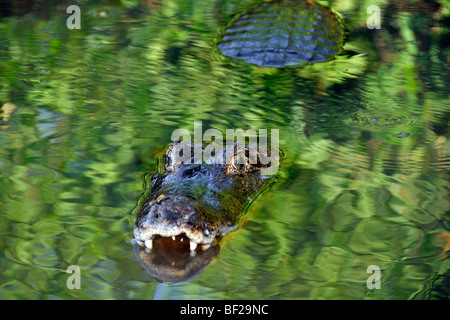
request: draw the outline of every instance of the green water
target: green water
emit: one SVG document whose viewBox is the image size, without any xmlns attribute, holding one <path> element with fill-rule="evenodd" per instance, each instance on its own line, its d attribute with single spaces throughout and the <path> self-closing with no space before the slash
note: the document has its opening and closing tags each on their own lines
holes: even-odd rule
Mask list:
<svg viewBox="0 0 450 320">
<path fill-rule="evenodd" d="M 449 151 L 448 50 L 450 8 L 447 1 L 419 2 L 402 6 L 395 1 L 324 1 L 342 15 L 349 33 L 344 52 L 333 61 L 300 68 L 261 68 L 223 57 L 214 45 L 221 28 L 235 13 L 248 7 L 251 1 L 172 0 L 167 1 L 121 1 L 91 1 L 81 5 L 81 30 L 66 28 L 68 2 L 38 1 L 27 9 L 9 3 L 0 20 L 0 186 L 0 299 L 413 299 L 448 298 L 449 249 L 450 237 L 449 179 L 450 159 Z M 175 284 L 157 282 L 139 263 L 130 244 L 134 219 L 131 214 L 143 191 L 143 174 L 156 171 L 157 160 L 175 129 L 185 128 L 193 132 L 194 121 L 202 121 L 204 129 L 279 129 L 280 147 L 285 153 L 276 184 L 256 202 L 237 229 L 224 236 L 217 257 L 193 279 Z M 378 5 L 382 11 L 381 30 L 366 27 L 368 5 Z M 70 289 L 66 286 L 68 266 L 77 264 L 81 271 L 81 289 Z M 367 288 L 368 266 L 380 267 L 380 289 Z"/>
</svg>

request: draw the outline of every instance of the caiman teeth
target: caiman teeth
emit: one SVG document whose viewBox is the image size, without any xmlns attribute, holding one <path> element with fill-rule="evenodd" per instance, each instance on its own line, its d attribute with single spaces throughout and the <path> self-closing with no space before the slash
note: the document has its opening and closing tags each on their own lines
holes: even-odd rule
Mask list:
<svg viewBox="0 0 450 320">
<path fill-rule="evenodd" d="M 199 244 L 201 249 L 205 251 L 209 249 L 211 247 L 212 243 L 200 243 L 200 244 L 194 241 L 190 238 L 188 237 L 184 237 L 181 234 L 177 235 L 168 235 L 165 237 L 170 238 L 174 241 L 177 241 L 177 236 L 181 236 L 179 240 L 181 242 L 185 242 L 183 241 L 188 240 L 191 253 L 195 253 L 195 251 Z M 139 245 L 146 248 L 146 250 L 151 250 L 153 249 L 153 245 L 154 235 L 153 235 L 149 238 L 151 239 L 143 240 L 136 240 Z"/>
<path fill-rule="evenodd" d="M 153 240 L 146 240 L 145 242 L 145 246 L 151 250 L 153 246 Z"/>
</svg>

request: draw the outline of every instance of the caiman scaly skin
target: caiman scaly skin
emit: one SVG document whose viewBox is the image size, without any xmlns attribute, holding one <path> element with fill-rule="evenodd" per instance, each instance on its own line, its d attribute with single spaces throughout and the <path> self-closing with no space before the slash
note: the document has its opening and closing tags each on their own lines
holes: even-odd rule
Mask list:
<svg viewBox="0 0 450 320">
<path fill-rule="evenodd" d="M 247 161 L 240 165 L 235 164 L 241 162 L 237 162 L 238 150 L 237 144 L 230 146 L 232 150 L 230 160 L 226 161 L 225 155 L 227 148 L 223 148 L 216 156 L 205 160 L 204 164 L 191 164 L 191 160 L 186 163 L 177 160 L 174 156 L 173 147 L 183 145 L 176 142 L 168 150 L 165 159 L 165 172 L 161 174 L 156 174 L 151 177 L 151 186 L 141 199 L 134 228 L 134 237 L 137 243 L 150 249 L 153 245 L 153 239 L 157 236 L 174 238 L 180 235 L 186 236 L 190 242 L 190 248 L 193 252 L 199 244 L 206 250 L 213 243 L 215 239 L 237 224 L 238 220 L 251 202 L 264 188 L 272 179 L 261 176 L 261 168 L 268 167 L 259 163 L 254 165 Z M 258 154 L 257 148 L 250 148 L 246 146 L 238 149 L 242 152 Z M 190 147 L 194 150 L 194 144 L 185 145 Z M 216 161 L 222 156 L 223 161 Z"/>
</svg>

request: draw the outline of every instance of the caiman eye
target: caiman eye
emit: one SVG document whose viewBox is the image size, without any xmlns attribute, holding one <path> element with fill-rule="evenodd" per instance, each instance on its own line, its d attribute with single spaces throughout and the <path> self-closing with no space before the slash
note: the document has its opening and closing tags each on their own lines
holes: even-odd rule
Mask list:
<svg viewBox="0 0 450 320">
<path fill-rule="evenodd" d="M 202 167 L 200 164 L 195 166 L 194 166 L 187 169 L 183 172 L 183 178 L 188 178 L 194 176 L 199 172 L 201 171 Z"/>
</svg>

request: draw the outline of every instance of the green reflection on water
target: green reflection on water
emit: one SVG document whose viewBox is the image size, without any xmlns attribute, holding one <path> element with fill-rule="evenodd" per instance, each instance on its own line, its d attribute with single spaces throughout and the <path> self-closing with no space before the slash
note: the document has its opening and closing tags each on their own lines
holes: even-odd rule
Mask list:
<svg viewBox="0 0 450 320">
<path fill-rule="evenodd" d="M 446 60 L 449 53 L 442 48 L 449 29 L 442 26 L 449 7 L 434 11 L 426 6 L 406 9 L 379 4 L 388 13 L 380 31 L 365 29 L 367 1 L 336 1 L 333 7 L 343 15 L 350 35 L 346 53 L 333 62 L 302 68 L 271 69 L 251 66 L 224 58 L 213 47 L 220 26 L 235 13 L 251 3 L 228 0 L 217 5 L 211 1 L 168 1 L 138 10 L 131 0 L 118 7 L 102 0 L 83 5 L 82 30 L 67 30 L 65 8 L 51 8 L 21 16 L 4 17 L 0 22 L 0 105 L 10 102 L 17 106 L 9 117 L 3 107 L 0 125 L 0 297 L 4 299 L 30 298 L 39 299 L 154 299 L 398 299 L 434 297 L 426 291 L 449 269 L 447 254 L 443 250 L 449 231 L 448 171 L 449 167 L 448 117 L 449 111 Z M 142 176 L 146 171 L 156 171 L 157 158 L 177 127 L 193 130 L 193 122 L 202 120 L 204 128 L 280 129 L 280 146 L 287 155 L 279 174 L 282 181 L 257 202 L 238 229 L 224 237 L 218 257 L 197 278 L 181 284 L 159 284 L 137 263 L 130 240 L 134 217 L 129 216 L 142 192 Z M 68 290 L 66 269 L 70 265 L 80 265 L 82 290 Z M 381 270 L 381 290 L 371 290 L 366 287 L 368 265 L 378 265 Z"/>
</svg>

